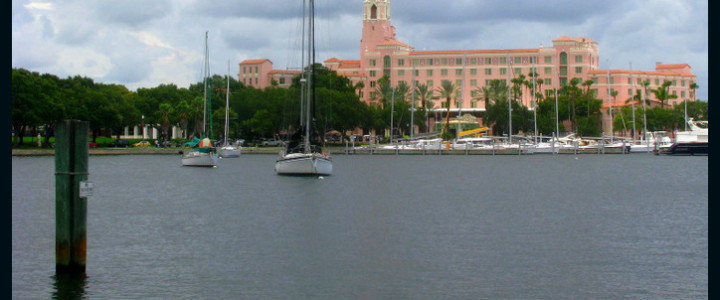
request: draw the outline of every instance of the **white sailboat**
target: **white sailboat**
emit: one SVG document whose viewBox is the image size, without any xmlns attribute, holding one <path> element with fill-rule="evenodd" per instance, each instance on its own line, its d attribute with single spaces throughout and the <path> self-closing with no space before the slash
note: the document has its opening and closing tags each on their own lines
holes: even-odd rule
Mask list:
<svg viewBox="0 0 720 300">
<path fill-rule="evenodd" d="M 275 170 L 277 174 L 286 175 L 332 175 L 332 159 L 317 140 L 316 137 L 311 137 L 313 131 L 311 129 L 311 117 L 313 93 L 313 77 L 314 56 L 310 54 L 314 53 L 314 0 L 309 0 L 309 5 L 307 22 L 308 34 L 308 55 L 309 67 L 307 70 L 307 77 L 300 80 L 305 83 L 304 99 L 301 99 L 305 108 L 304 123 L 297 132 L 286 145 L 285 149 L 281 151 L 275 165 Z"/>
<path fill-rule="evenodd" d="M 240 148 L 228 143 L 229 125 L 229 87 L 230 79 L 229 75 L 230 65 L 228 61 L 228 74 L 226 94 L 225 120 L 224 137 L 223 145 L 218 151 L 218 156 L 221 158 L 225 158 L 240 157 Z"/>
<path fill-rule="evenodd" d="M 216 167 L 218 158 L 216 154 L 216 150 L 213 146 L 209 138 L 205 137 L 202 139 L 194 138 L 192 142 L 185 143 L 187 145 L 192 146 L 192 150 L 182 152 L 182 166 L 207 167 Z M 204 86 L 204 109 L 207 109 L 207 82 L 209 71 L 208 49 L 207 44 L 207 33 L 206 31 L 205 44 L 205 62 L 203 79 L 205 83 Z M 203 134 L 205 134 L 206 123 L 205 119 L 208 112 L 204 111 L 203 120 Z"/>
</svg>

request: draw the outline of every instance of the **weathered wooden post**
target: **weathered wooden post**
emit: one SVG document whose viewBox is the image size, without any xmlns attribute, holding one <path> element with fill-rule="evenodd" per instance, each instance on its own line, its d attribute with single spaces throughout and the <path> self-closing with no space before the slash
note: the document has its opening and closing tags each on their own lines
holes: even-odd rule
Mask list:
<svg viewBox="0 0 720 300">
<path fill-rule="evenodd" d="M 86 213 L 87 195 L 81 195 L 80 185 L 87 185 L 88 169 L 88 122 L 76 120 L 57 121 L 56 128 L 55 160 L 56 190 L 56 273 L 68 274 L 85 272 L 86 262 Z"/>
</svg>

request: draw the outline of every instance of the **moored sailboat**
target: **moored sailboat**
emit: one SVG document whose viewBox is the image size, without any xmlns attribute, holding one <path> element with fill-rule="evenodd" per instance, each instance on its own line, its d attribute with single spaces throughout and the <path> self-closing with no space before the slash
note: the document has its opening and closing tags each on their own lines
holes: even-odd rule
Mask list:
<svg viewBox="0 0 720 300">
<path fill-rule="evenodd" d="M 225 118 L 225 122 L 224 137 L 223 145 L 218 151 L 218 156 L 221 158 L 225 158 L 240 157 L 240 146 L 235 146 L 228 143 L 229 125 L 229 98 L 230 90 L 229 92 L 230 84 L 229 69 L 231 69 L 228 62 L 228 74 L 226 94 Z"/>
<path fill-rule="evenodd" d="M 218 158 L 217 157 L 216 150 L 213 146 L 209 138 L 205 137 L 202 139 L 194 138 L 193 141 L 185 144 L 187 146 L 192 146 L 192 150 L 182 152 L 182 165 L 185 166 L 208 167 L 216 167 Z M 205 44 L 205 68 L 203 76 L 204 84 L 204 110 L 207 109 L 207 83 L 209 71 L 208 51 L 207 42 L 207 33 L 206 31 Z M 203 120 L 203 134 L 205 134 L 205 130 L 206 124 L 205 120 L 206 116 L 209 112 L 204 111 Z"/>
<path fill-rule="evenodd" d="M 309 63 L 307 70 L 307 77 L 300 80 L 305 83 L 302 102 L 305 107 L 304 124 L 302 122 L 297 131 L 279 154 L 279 158 L 276 161 L 275 168 L 276 174 L 287 175 L 332 175 L 332 159 L 318 140 L 319 136 L 312 129 L 311 114 L 313 102 L 313 79 L 314 57 L 310 54 L 314 52 L 314 0 L 309 0 L 309 15 L 307 19 L 308 37 L 308 55 L 313 57 L 308 59 Z"/>
</svg>

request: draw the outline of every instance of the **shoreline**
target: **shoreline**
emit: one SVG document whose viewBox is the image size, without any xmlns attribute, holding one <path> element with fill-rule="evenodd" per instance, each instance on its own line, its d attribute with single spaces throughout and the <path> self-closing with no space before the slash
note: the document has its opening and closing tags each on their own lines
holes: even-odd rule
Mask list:
<svg viewBox="0 0 720 300">
<path fill-rule="evenodd" d="M 506 149 L 486 150 L 474 149 L 470 150 L 454 149 L 433 149 L 419 150 L 385 149 L 347 149 L 344 147 L 330 147 L 327 151 L 333 155 L 339 154 L 350 155 L 551 155 L 553 154 L 527 153 L 520 153 L 516 150 Z M 89 155 L 179 155 L 181 151 L 186 151 L 190 149 L 186 148 L 98 148 L 88 150 Z M 555 155 L 580 154 L 593 154 L 597 155 L 608 154 L 634 154 L 625 152 L 619 149 L 580 149 L 576 150 L 570 149 L 563 149 Z M 12 149 L 12 156 L 55 156 L 55 150 L 53 149 Z M 261 148 L 253 147 L 246 147 L 241 150 L 241 155 L 250 154 L 279 154 L 281 147 L 265 147 Z"/>
</svg>

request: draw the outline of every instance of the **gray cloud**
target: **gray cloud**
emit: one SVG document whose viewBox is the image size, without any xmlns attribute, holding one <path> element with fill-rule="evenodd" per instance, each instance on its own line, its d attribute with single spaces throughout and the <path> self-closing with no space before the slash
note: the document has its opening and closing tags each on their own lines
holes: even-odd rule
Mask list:
<svg viewBox="0 0 720 300">
<path fill-rule="evenodd" d="M 24 67 L 61 76 L 102 74 L 103 80 L 115 80 L 131 89 L 154 86 L 159 82 L 173 81 L 179 86 L 186 86 L 197 81 L 204 49 L 204 32 L 208 30 L 212 73 L 226 74 L 228 58 L 234 66 L 244 59 L 267 58 L 274 62 L 276 68 L 293 68 L 300 65 L 300 17 L 302 0 L 229 1 L 170 0 L 92 1 L 67 0 L 52 2 L 52 9 L 29 6 L 30 0 L 12 0 L 13 67 Z M 448 1 L 426 0 L 403 1 L 395 0 L 392 4 L 392 20 L 400 40 L 422 50 L 506 49 L 535 48 L 542 44 L 552 46 L 552 40 L 564 35 L 591 38 L 599 43 L 602 68 L 628 69 L 630 61 L 637 70 L 654 70 L 655 62 L 690 64 L 699 81 L 699 98 L 708 98 L 708 5 L 706 0 L 629 0 L 625 1 L 525 0 L 502 1 L 480 0 L 458 0 Z M 343 59 L 359 59 L 359 44 L 362 25 L 362 0 L 316 0 L 316 41 L 318 62 L 333 57 Z M 73 60 L 87 62 L 80 65 L 66 61 Z"/>
</svg>

